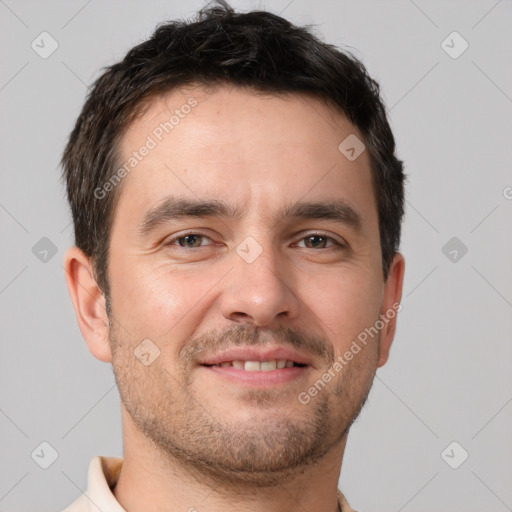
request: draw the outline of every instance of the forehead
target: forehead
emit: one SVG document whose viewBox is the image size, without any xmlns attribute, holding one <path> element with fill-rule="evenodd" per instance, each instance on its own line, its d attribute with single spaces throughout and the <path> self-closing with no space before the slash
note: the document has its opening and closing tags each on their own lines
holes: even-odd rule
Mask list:
<svg viewBox="0 0 512 512">
<path fill-rule="evenodd" d="M 149 136 L 163 149 L 170 146 L 173 142 L 196 144 L 189 138 L 190 134 L 202 142 L 204 150 L 212 150 L 220 146 L 224 152 L 226 144 L 238 152 L 243 142 L 246 147 L 263 141 L 266 150 L 276 147 L 295 150 L 300 153 L 324 153 L 328 145 L 331 153 L 338 156 L 339 137 L 343 134 L 355 134 L 362 140 L 359 130 L 349 121 L 341 110 L 327 106 L 322 100 L 309 94 L 289 93 L 278 94 L 230 85 L 218 85 L 207 89 L 199 85 L 177 88 L 171 92 L 151 97 L 144 101 L 143 114 L 130 124 L 122 139 L 121 148 L 124 153 L 131 150 Z"/>
<path fill-rule="evenodd" d="M 296 94 L 279 95 L 258 93 L 233 86 L 220 86 L 208 91 L 199 86 L 191 86 L 152 98 L 147 104 L 142 115 L 132 122 L 123 135 L 120 146 L 120 164 L 127 170 L 116 211 L 130 209 L 133 222 L 140 221 L 145 212 L 169 195 L 226 200 L 248 210 L 254 208 L 267 217 L 295 199 L 344 199 L 358 208 L 364 221 L 369 222 L 377 218 L 369 155 L 366 150 L 353 162 L 340 152 L 339 145 L 349 136 L 364 140 L 359 130 L 349 122 L 343 113 L 308 95 Z M 130 219 L 123 215 L 123 223 Z"/>
</svg>

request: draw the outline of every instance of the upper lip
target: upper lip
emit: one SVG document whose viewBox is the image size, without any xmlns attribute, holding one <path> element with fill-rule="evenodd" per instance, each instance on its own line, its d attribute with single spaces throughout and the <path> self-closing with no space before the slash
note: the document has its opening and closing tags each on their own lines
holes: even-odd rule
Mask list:
<svg viewBox="0 0 512 512">
<path fill-rule="evenodd" d="M 253 361 L 288 360 L 301 364 L 307 365 L 311 365 L 311 359 L 304 355 L 294 349 L 280 346 L 268 347 L 244 347 L 240 346 L 231 348 L 223 351 L 220 351 L 210 356 L 203 358 L 205 359 L 199 362 L 203 365 L 213 365 L 236 360 L 249 361 Z"/>
</svg>

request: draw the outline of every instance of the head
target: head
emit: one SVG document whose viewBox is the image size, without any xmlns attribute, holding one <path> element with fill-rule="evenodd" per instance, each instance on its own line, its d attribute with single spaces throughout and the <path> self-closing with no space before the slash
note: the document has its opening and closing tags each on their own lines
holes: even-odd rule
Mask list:
<svg viewBox="0 0 512 512">
<path fill-rule="evenodd" d="M 404 174 L 377 85 L 355 57 L 320 41 L 309 31 L 268 12 L 237 13 L 220 1 L 216 7 L 202 10 L 192 22 L 172 22 L 159 26 L 151 38 L 130 50 L 123 60 L 107 69 L 94 83 L 66 146 L 62 163 L 75 228 L 75 246 L 65 254 L 66 278 L 82 333 L 94 357 L 113 365 L 126 419 L 164 454 L 193 470 L 227 482 L 273 485 L 285 476 L 317 462 L 342 441 L 366 400 L 376 369 L 386 362 L 396 326 L 396 310 L 401 297 L 404 263 L 399 247 L 404 198 Z M 243 383 L 214 365 L 221 353 L 249 348 L 261 355 L 279 347 L 304 365 L 281 370 L 292 377 L 271 385 Z"/>
</svg>

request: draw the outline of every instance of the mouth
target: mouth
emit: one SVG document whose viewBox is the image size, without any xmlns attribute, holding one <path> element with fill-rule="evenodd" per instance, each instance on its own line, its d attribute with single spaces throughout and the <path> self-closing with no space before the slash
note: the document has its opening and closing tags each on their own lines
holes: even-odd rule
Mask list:
<svg viewBox="0 0 512 512">
<path fill-rule="evenodd" d="M 200 367 L 208 372 L 209 375 L 226 380 L 231 384 L 264 388 L 292 382 L 304 378 L 308 374 L 311 367 L 307 365 L 294 363 L 290 361 L 247 361 L 237 360 L 214 365 L 201 365 Z M 281 368 L 276 365 L 279 363 L 281 367 L 284 362 L 285 366 Z"/>
<path fill-rule="evenodd" d="M 314 366 L 308 356 L 290 348 L 275 346 L 273 348 L 239 347 L 214 355 L 200 363 L 200 367 L 208 371 L 210 375 L 226 379 L 232 383 L 264 387 L 285 383 L 289 383 L 297 379 L 304 378 Z"/>
<path fill-rule="evenodd" d="M 266 372 L 288 368 L 297 367 L 304 367 L 308 365 L 295 362 L 291 360 L 283 360 L 285 359 L 278 360 L 274 359 L 274 360 L 263 361 L 241 360 L 226 361 L 219 364 L 205 364 L 202 366 L 222 368 L 234 368 L 248 372 Z"/>
</svg>

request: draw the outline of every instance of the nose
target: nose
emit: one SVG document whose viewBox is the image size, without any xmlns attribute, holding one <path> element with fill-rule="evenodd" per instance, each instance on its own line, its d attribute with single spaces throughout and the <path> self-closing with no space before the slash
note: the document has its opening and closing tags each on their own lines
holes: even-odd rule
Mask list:
<svg viewBox="0 0 512 512">
<path fill-rule="evenodd" d="M 259 327 L 278 328 L 284 320 L 289 321 L 298 318 L 300 307 L 300 302 L 290 282 L 292 278 L 291 270 L 273 250 L 267 246 L 257 258 L 251 262 L 247 261 L 237 253 L 233 253 L 233 262 L 234 268 L 229 272 L 225 282 L 221 300 L 221 312 L 226 319 L 237 322 L 247 322 Z"/>
</svg>

